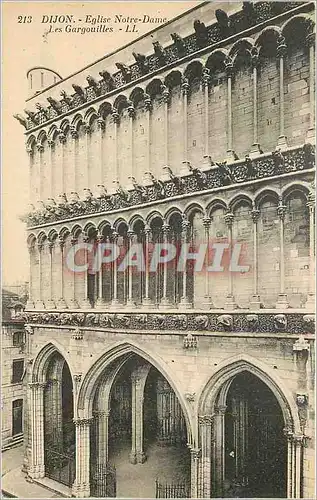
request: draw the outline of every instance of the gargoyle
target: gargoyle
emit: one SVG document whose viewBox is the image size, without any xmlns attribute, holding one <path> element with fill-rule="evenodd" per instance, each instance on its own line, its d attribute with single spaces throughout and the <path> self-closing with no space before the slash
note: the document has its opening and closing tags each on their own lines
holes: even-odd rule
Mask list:
<svg viewBox="0 0 317 500">
<path fill-rule="evenodd" d="M 230 167 L 229 167 L 226 162 L 219 164 L 219 171 L 221 179 L 223 183 L 223 185 L 227 185 L 231 183 L 232 182 L 232 178 L 231 171 Z"/>
<path fill-rule="evenodd" d="M 71 96 L 68 96 L 65 90 L 62 90 L 60 93 L 61 96 L 63 101 L 69 106 L 73 105 L 72 104 L 72 100 L 73 101 Z"/>
<path fill-rule="evenodd" d="M 143 74 L 147 73 L 149 68 L 147 59 L 145 55 L 139 53 L 133 52 L 133 56 L 142 74 Z"/>
<path fill-rule="evenodd" d="M 99 203 L 98 203 L 97 199 L 95 199 L 90 189 L 86 188 L 84 188 L 83 191 L 84 196 L 83 197 L 85 202 L 87 202 L 93 206 L 98 206 Z"/>
<path fill-rule="evenodd" d="M 231 315 L 225 314 L 217 317 L 217 325 L 221 326 L 226 330 L 231 330 L 233 325 L 233 318 Z"/>
<path fill-rule="evenodd" d="M 36 125 L 39 123 L 39 118 L 36 113 L 30 111 L 26 109 L 24 111 L 25 113 L 32 122 L 33 123 Z"/>
<path fill-rule="evenodd" d="M 166 166 L 163 167 L 163 168 L 165 175 L 166 175 L 170 178 L 168 179 L 173 182 L 177 189 L 177 190 L 181 192 L 183 187 L 184 183 L 183 179 L 180 178 L 175 175 L 172 171 L 170 167 Z"/>
<path fill-rule="evenodd" d="M 309 143 L 305 143 L 303 147 L 304 157 L 305 166 L 306 168 L 310 168 L 314 165 L 315 159 L 315 153 L 313 145 Z"/>
<path fill-rule="evenodd" d="M 129 67 L 125 64 L 118 62 L 120 63 L 116 63 L 116 67 L 122 72 L 123 78 L 126 84 L 127 83 L 131 81 L 132 73 Z"/>
<path fill-rule="evenodd" d="M 18 120 L 20 124 L 24 126 L 26 129 L 27 127 L 27 119 L 25 118 L 20 114 L 14 114 L 13 117 Z"/>
<path fill-rule="evenodd" d="M 97 197 L 99 198 L 103 198 L 107 197 L 107 191 L 104 185 L 99 184 L 97 185 L 98 191 Z"/>
<path fill-rule="evenodd" d="M 47 120 L 49 117 L 49 113 L 48 109 L 44 108 L 40 103 L 36 103 L 35 106 L 45 117 Z"/>
<path fill-rule="evenodd" d="M 154 188 L 157 194 L 158 198 L 163 198 L 165 195 L 165 189 L 164 184 L 160 179 L 156 179 L 152 173 L 150 172 L 146 172 L 145 174 L 150 178 Z"/>
<path fill-rule="evenodd" d="M 283 314 L 278 314 L 274 316 L 274 324 L 275 330 L 280 331 L 285 331 L 285 330 L 287 327 L 287 319 L 285 315 Z"/>
<path fill-rule="evenodd" d="M 177 50 L 180 55 L 184 55 L 186 51 L 186 48 L 185 43 L 182 37 L 176 33 L 173 33 L 172 32 L 171 37 Z"/>
<path fill-rule="evenodd" d="M 275 168 L 275 169 L 279 171 L 280 170 L 283 168 L 285 161 L 280 149 L 272 152 L 272 156 Z"/>
<path fill-rule="evenodd" d="M 83 101 L 81 102 L 85 102 L 86 100 L 86 96 L 85 92 L 83 88 L 75 84 L 72 84 L 72 86 L 75 92 L 80 98 Z"/>
<path fill-rule="evenodd" d="M 109 90 L 112 90 L 115 86 L 114 80 L 111 74 L 107 71 L 100 71 L 99 74 L 107 84 Z"/>
<path fill-rule="evenodd" d="M 199 316 L 195 316 L 194 319 L 195 323 L 198 328 L 205 329 L 208 327 L 208 316 L 206 315 L 197 315 Z"/>
<path fill-rule="evenodd" d="M 166 52 L 162 45 L 161 45 L 159 41 L 154 41 L 156 42 L 151 42 L 153 43 L 154 51 L 155 55 L 163 62 L 165 62 L 166 56 Z"/>
<path fill-rule="evenodd" d="M 57 198 L 58 202 L 57 203 L 58 207 L 63 208 L 61 207 L 65 207 L 67 202 L 67 198 L 65 193 L 58 195 Z"/>
<path fill-rule="evenodd" d="M 128 177 L 129 180 L 131 184 L 136 192 L 140 193 L 140 194 L 142 198 L 145 196 L 146 196 L 146 190 L 143 186 L 139 185 L 134 177 Z M 129 194 L 128 196 L 128 200 L 130 198 Z"/>
<path fill-rule="evenodd" d="M 313 333 L 315 332 L 315 316 L 313 315 L 304 315 L 303 318 L 305 329 L 310 332 Z"/>
<path fill-rule="evenodd" d="M 197 167 L 193 167 L 190 165 L 189 164 L 189 168 L 191 172 L 197 181 L 199 186 L 206 186 L 207 180 L 207 175 L 198 168 Z"/>
<path fill-rule="evenodd" d="M 89 86 L 90 87 L 94 89 L 95 93 L 97 96 L 100 95 L 100 88 L 97 81 L 90 75 L 89 74 L 86 78 L 87 81 Z"/>
<path fill-rule="evenodd" d="M 245 165 L 246 163 L 248 177 L 252 177 L 251 178 L 256 176 L 257 171 L 255 167 L 254 163 L 248 154 L 247 156 L 246 154 L 245 159 Z"/>
<path fill-rule="evenodd" d="M 48 98 L 47 96 L 47 100 L 52 108 L 58 114 L 60 114 L 62 110 L 62 106 L 60 102 L 59 102 L 53 98 L 49 96 Z"/>
<path fill-rule="evenodd" d="M 195 20 L 194 23 L 194 28 L 198 45 L 201 47 L 207 45 L 208 41 L 208 34 L 207 29 L 204 23 L 199 20 Z"/>
<path fill-rule="evenodd" d="M 116 185 L 116 189 L 115 194 L 119 196 L 122 200 L 127 201 L 129 196 L 127 192 L 125 191 L 124 190 L 118 181 L 113 181 Z"/>
<path fill-rule="evenodd" d="M 222 30 L 227 30 L 230 26 L 230 20 L 227 14 L 224 10 L 220 9 L 216 9 L 215 14 L 217 21 L 219 25 Z"/>
<path fill-rule="evenodd" d="M 248 322 L 248 326 L 253 330 L 255 330 L 258 326 L 258 315 L 254 314 L 250 314 L 246 316 L 247 322 Z"/>
<path fill-rule="evenodd" d="M 248 19 L 251 19 L 254 14 L 254 7 L 253 2 L 245 1 L 244 3 L 243 1 L 242 10 L 243 12 Z"/>
<path fill-rule="evenodd" d="M 46 202 L 45 207 L 47 210 L 51 212 L 55 212 L 57 206 L 55 200 L 52 198 L 48 198 Z"/>
</svg>

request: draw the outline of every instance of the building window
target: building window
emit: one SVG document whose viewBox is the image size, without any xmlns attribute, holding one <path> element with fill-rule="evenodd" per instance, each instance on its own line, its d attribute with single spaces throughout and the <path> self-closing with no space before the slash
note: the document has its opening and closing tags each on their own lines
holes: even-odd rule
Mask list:
<svg viewBox="0 0 317 500">
<path fill-rule="evenodd" d="M 17 383 L 21 382 L 24 370 L 24 361 L 23 359 L 21 360 L 13 360 L 12 371 L 12 383 Z"/>
<path fill-rule="evenodd" d="M 23 409 L 23 399 L 19 399 L 12 402 L 12 436 L 22 433 Z"/>
<path fill-rule="evenodd" d="M 13 333 L 13 346 L 15 347 L 19 347 L 23 346 L 24 342 L 24 331 L 22 330 Z"/>
</svg>

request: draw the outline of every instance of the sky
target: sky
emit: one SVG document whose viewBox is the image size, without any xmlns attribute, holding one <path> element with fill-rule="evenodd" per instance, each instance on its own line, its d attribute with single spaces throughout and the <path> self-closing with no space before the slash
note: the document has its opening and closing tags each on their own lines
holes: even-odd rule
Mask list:
<svg viewBox="0 0 317 500">
<path fill-rule="evenodd" d="M 79 33 L 47 33 L 49 24 L 42 22 L 43 16 L 58 15 L 73 15 L 78 18 L 86 15 L 112 17 L 118 15 L 139 17 L 145 15 L 171 19 L 200 3 L 196 1 L 148 2 L 54 2 L 2 2 L 2 171 L 2 278 L 4 285 L 28 280 L 29 260 L 26 242 L 26 226 L 18 218 L 28 210 L 28 158 L 25 148 L 24 129 L 12 115 L 16 113 L 23 114 L 28 93 L 26 74 L 29 69 L 35 66 L 45 66 L 58 72 L 63 78 L 78 70 L 147 32 L 159 26 L 159 24 L 138 24 L 138 33 L 87 33 L 83 35 Z"/>
</svg>

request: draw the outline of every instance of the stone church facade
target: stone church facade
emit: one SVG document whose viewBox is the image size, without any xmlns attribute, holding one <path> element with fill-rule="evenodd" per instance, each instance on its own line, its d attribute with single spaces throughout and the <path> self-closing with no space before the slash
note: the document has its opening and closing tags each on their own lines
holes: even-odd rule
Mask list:
<svg viewBox="0 0 317 500">
<path fill-rule="evenodd" d="M 314 411 L 315 349 L 314 344 L 315 176 L 315 33 L 313 2 L 204 3 L 64 80 L 45 69 L 36 68 L 36 78 L 48 79 L 49 87 L 35 88 L 28 72 L 31 91 L 25 116 L 16 115 L 24 128 L 29 159 L 31 208 L 26 217 L 30 258 L 30 294 L 24 318 L 28 337 L 27 394 L 25 405 L 25 471 L 32 480 L 42 482 L 48 476 L 77 497 L 112 496 L 120 490 L 120 479 L 115 480 L 111 465 L 120 442 L 127 447 L 136 479 L 147 460 L 159 469 L 151 452 L 154 445 L 188 466 L 175 478 L 172 472 L 165 482 L 181 482 L 190 497 L 260 496 L 297 498 L 314 496 Z M 93 271 L 71 272 L 65 264 L 72 246 L 88 242 L 94 250 L 102 243 L 115 243 L 122 249 L 141 243 L 148 265 L 155 243 L 199 245 L 226 244 L 228 255 L 238 243 L 242 261 L 250 266 L 248 272 L 198 272 L 190 265 L 179 271 L 173 263 L 161 264 L 156 272 L 131 269 L 121 272 L 117 261 Z M 104 496 L 100 492 L 102 478 L 106 482 Z"/>
</svg>

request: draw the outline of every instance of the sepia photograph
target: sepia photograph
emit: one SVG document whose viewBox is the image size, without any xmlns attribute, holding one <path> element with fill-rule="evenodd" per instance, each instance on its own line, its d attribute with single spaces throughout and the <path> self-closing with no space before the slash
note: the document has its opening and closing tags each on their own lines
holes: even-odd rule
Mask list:
<svg viewBox="0 0 317 500">
<path fill-rule="evenodd" d="M 261 498 L 316 499 L 315 446 L 315 253 L 315 120 L 316 22 L 314 1 L 76 1 L 2 1 L 2 185 L 1 498 Z"/>
</svg>

